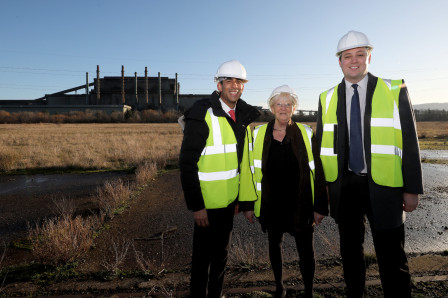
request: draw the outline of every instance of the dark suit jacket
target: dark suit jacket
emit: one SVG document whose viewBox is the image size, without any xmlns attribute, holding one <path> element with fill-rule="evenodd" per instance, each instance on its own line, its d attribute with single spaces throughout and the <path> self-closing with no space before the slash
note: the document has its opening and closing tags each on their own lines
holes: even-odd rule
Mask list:
<svg viewBox="0 0 448 298">
<path fill-rule="evenodd" d="M 370 200 L 372 209 L 373 218 L 371 224 L 375 229 L 388 229 L 397 227 L 403 223 L 405 219 L 405 214 L 402 207 L 403 201 L 403 192 L 418 194 L 423 194 L 422 172 L 421 167 L 419 148 L 414 114 L 406 86 L 402 86 L 399 96 L 399 112 L 401 124 L 403 141 L 402 164 L 402 170 L 404 183 L 403 187 L 396 188 L 381 186 L 377 184 L 372 180 L 371 173 L 371 149 L 370 126 L 373 94 L 378 80 L 379 79 L 368 72 L 368 77 L 364 123 L 364 145 L 369 183 Z M 345 89 L 345 82 L 343 79 L 338 88 L 338 96 L 337 117 L 338 121 L 337 134 L 337 138 L 335 148 L 338 155 L 338 177 L 334 183 L 328 183 L 330 198 L 330 214 L 338 222 L 338 210 L 341 197 L 342 181 L 348 168 L 348 131 L 346 118 Z M 322 138 L 322 108 L 319 100 L 318 116 L 316 133 L 319 149 L 320 149 Z"/>
</svg>

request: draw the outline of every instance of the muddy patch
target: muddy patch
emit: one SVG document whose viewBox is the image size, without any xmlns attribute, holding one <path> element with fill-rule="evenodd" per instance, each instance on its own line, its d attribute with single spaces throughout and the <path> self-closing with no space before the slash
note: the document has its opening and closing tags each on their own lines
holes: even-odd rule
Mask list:
<svg viewBox="0 0 448 298">
<path fill-rule="evenodd" d="M 52 217 L 57 213 L 53 200 L 58 200 L 64 198 L 73 201 L 75 206 L 75 213 L 80 214 L 87 214 L 94 211 L 97 207 L 94 201 L 94 197 L 97 187 L 103 185 L 105 181 L 120 178 L 127 181 L 133 180 L 133 176 L 125 172 L 110 172 L 106 173 L 82 174 L 29 175 L 5 176 L 0 176 L 0 233 L 1 237 L 0 241 L 7 243 L 25 236 L 28 223 L 33 224 L 41 220 L 46 217 Z"/>
</svg>

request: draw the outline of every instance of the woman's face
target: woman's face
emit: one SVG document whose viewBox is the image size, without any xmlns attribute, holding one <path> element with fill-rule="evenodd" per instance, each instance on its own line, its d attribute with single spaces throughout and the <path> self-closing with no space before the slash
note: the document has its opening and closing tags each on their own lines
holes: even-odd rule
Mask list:
<svg viewBox="0 0 448 298">
<path fill-rule="evenodd" d="M 273 105 L 271 106 L 271 110 L 275 117 L 276 121 L 283 122 L 281 123 L 288 122 L 290 120 L 293 113 L 293 109 L 295 108 L 293 105 L 293 101 L 291 100 L 289 96 L 285 96 L 279 95 L 274 101 Z"/>
</svg>

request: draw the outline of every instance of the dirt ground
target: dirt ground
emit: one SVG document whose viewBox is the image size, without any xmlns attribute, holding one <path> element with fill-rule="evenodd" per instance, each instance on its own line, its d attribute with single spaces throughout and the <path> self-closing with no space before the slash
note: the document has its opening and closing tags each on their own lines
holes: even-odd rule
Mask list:
<svg viewBox="0 0 448 298">
<path fill-rule="evenodd" d="M 183 198 L 178 171 L 174 170 L 162 175 L 136 196 L 126 210 L 109 221 L 96 239 L 94 247 L 83 259 L 76 268 L 78 274 L 73 278 L 69 277 L 61 278 L 49 283 L 41 283 L 19 278 L 10 282 L 6 278 L 4 284 L 0 279 L 0 296 L 29 296 L 44 295 L 56 297 L 61 295 L 115 297 L 182 297 L 188 295 L 189 274 L 193 223 L 191 214 L 186 208 Z M 256 251 L 255 264 L 248 266 L 234 261 L 230 262 L 225 281 L 225 294 L 229 297 L 269 297 L 274 290 L 274 280 L 266 255 Z M 418 297 L 448 297 L 448 255 L 443 253 L 431 254 L 414 254 L 409 256 L 409 263 L 414 283 L 414 294 Z M 337 255 L 318 256 L 315 280 L 316 293 L 324 297 L 344 297 L 344 290 L 341 263 Z M 0 223 L 13 222 L 12 216 L 27 215 L 35 213 L 43 208 L 42 196 L 35 195 L 35 199 L 6 208 L 1 212 Z M 300 297 L 302 283 L 296 260 L 287 259 L 284 276 L 288 291 L 288 297 Z M 34 259 L 30 251 L 10 245 L 0 267 L 23 264 L 33 264 Z M 368 297 L 382 296 L 376 263 L 368 267 Z M 257 235 L 253 244 L 261 243 L 264 236 L 259 227 L 255 225 L 250 227 L 248 233 Z M 235 220 L 235 235 L 240 235 L 245 240 L 245 234 L 237 229 L 246 224 L 242 216 L 238 215 Z M 7 229 L 16 240 L 23 239 L 24 235 L 17 224 L 16 229 Z M 86 208 L 87 201 L 84 192 L 79 201 L 81 208 Z M 121 264 L 117 264 L 119 257 L 127 250 L 126 256 Z M 118 270 L 116 275 L 109 273 L 114 266 Z M 1 205 L 5 197 L 0 198 Z"/>
</svg>

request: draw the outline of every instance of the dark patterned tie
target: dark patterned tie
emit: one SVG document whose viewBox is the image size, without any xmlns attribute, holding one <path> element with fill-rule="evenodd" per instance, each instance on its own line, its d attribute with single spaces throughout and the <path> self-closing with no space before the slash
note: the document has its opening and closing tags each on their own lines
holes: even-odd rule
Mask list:
<svg viewBox="0 0 448 298">
<path fill-rule="evenodd" d="M 364 167 L 363 149 L 362 142 L 361 119 L 359 98 L 359 94 L 357 89 L 358 85 L 353 83 L 354 93 L 351 100 L 350 123 L 350 146 L 349 165 L 351 170 L 356 173 L 359 174 Z"/>
</svg>

